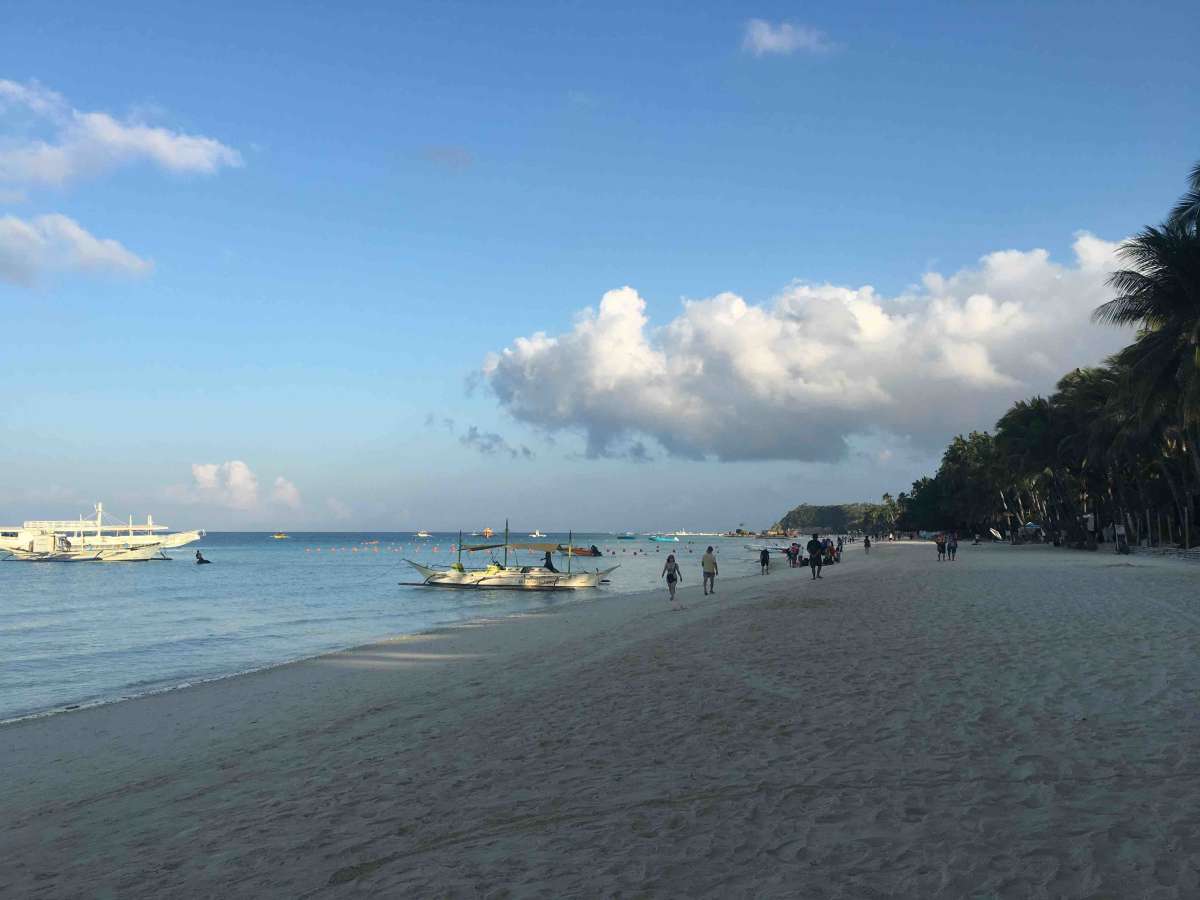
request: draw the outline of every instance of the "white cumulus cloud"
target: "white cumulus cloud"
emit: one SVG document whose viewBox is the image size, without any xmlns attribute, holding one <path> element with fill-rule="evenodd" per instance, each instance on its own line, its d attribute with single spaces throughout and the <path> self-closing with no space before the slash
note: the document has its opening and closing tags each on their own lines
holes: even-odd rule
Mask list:
<svg viewBox="0 0 1200 900">
<path fill-rule="evenodd" d="M 240 459 L 219 463 L 198 463 L 191 466 L 195 496 L 198 501 L 239 510 L 251 510 L 258 506 L 258 479 L 250 467 Z"/>
<path fill-rule="evenodd" d="M 33 284 L 45 273 L 71 271 L 104 272 L 128 275 L 141 275 L 150 271 L 153 263 L 136 255 L 115 240 L 95 237 L 71 218 L 60 214 L 48 214 L 26 220 L 10 215 L 0 217 L 0 280 L 25 285 Z"/>
<path fill-rule="evenodd" d="M 855 438 L 896 439 L 934 449 L 962 429 L 988 427 L 1015 398 L 1047 389 L 1072 366 L 1094 364 L 1128 340 L 1128 333 L 1089 324 L 1091 310 L 1109 297 L 1103 282 L 1115 264 L 1116 245 L 1083 232 L 1075 237 L 1073 264 L 1057 264 L 1044 250 L 996 252 L 952 275 L 927 274 L 921 286 L 894 297 L 879 296 L 872 288 L 796 282 L 767 304 L 751 304 L 732 292 L 686 302 L 677 317 L 656 328 L 648 320 L 645 301 L 630 286 L 606 293 L 597 310 L 585 310 L 570 331 L 553 337 L 541 332 L 519 339 L 484 361 L 482 379 L 513 417 L 548 431 L 567 430 L 583 434 L 589 455 L 612 455 L 642 438 L 651 438 L 672 454 L 691 458 L 829 460 L 843 459 Z"/>
<path fill-rule="evenodd" d="M 121 120 L 106 112 L 74 110 L 62 96 L 36 83 L 24 84 L 0 79 L 0 115 L 7 119 L 25 117 L 19 137 L 13 136 L 17 128 L 9 128 L 10 137 L 0 142 L 0 182 L 22 185 L 60 185 L 136 162 L 148 162 L 173 172 L 211 173 L 223 167 L 240 166 L 244 162 L 238 151 L 213 138 L 180 132 L 134 120 Z"/>
<path fill-rule="evenodd" d="M 272 501 L 298 511 L 302 506 L 301 495 L 295 484 L 280 475 L 275 480 L 272 490 Z"/>
<path fill-rule="evenodd" d="M 772 54 L 779 55 L 787 55 L 799 51 L 811 53 L 825 53 L 835 48 L 824 33 L 812 27 L 784 22 L 774 24 L 762 19 L 754 18 L 746 22 L 743 38 L 742 48 L 756 56 Z"/>
<path fill-rule="evenodd" d="M 168 496 L 178 501 L 219 507 L 242 512 L 254 512 L 266 507 L 260 494 L 258 476 L 246 462 L 237 459 L 219 463 L 196 463 L 191 465 L 192 483 L 186 486 L 175 486 L 167 490 Z M 268 503 L 296 510 L 303 506 L 299 489 L 288 479 L 278 475 L 272 482 Z"/>
</svg>

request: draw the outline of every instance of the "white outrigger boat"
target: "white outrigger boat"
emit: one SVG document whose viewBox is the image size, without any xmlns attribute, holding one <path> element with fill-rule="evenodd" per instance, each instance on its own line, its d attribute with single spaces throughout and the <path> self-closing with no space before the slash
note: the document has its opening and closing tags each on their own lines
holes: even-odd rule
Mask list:
<svg viewBox="0 0 1200 900">
<path fill-rule="evenodd" d="M 192 543 L 206 535 L 203 529 L 168 534 L 167 526 L 155 524 L 151 516 L 142 524 L 135 524 L 130 516 L 128 523 L 104 524 L 103 503 L 96 503 L 94 520 L 33 520 L 25 521 L 22 526 L 0 526 L 0 553 L 7 553 L 9 559 L 24 561 L 80 561 L 123 562 L 169 559 L 164 551 Z"/>
<path fill-rule="evenodd" d="M 571 571 L 572 548 L 570 536 L 567 545 L 551 543 L 511 543 L 507 540 L 508 530 L 506 524 L 505 543 L 463 546 L 460 533 L 458 546 L 458 561 L 447 568 L 442 568 L 424 565 L 411 560 L 405 560 L 424 578 L 422 582 L 410 583 L 421 586 L 467 589 L 500 589 L 534 591 L 551 591 L 584 589 L 598 587 L 618 566 L 590 571 Z M 508 561 L 508 549 L 544 552 L 567 549 L 567 572 L 552 571 L 541 565 L 509 566 Z M 463 566 L 461 556 L 464 549 L 471 551 L 490 550 L 504 548 L 504 563 L 492 562 L 483 569 L 468 569 Z"/>
</svg>

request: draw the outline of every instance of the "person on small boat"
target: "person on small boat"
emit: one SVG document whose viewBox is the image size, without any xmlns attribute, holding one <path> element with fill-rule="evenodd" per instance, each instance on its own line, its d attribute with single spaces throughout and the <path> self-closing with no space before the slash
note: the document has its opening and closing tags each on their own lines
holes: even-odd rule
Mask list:
<svg viewBox="0 0 1200 900">
<path fill-rule="evenodd" d="M 543 567 L 550 572 L 558 572 L 552 561 L 552 555 L 550 551 L 546 551 L 544 558 Z"/>
</svg>

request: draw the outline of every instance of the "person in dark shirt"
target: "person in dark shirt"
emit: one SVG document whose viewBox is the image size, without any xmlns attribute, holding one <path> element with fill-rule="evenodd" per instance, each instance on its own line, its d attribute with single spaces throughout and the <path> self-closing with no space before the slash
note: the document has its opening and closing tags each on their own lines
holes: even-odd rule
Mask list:
<svg viewBox="0 0 1200 900">
<path fill-rule="evenodd" d="M 550 551 L 546 551 L 544 559 L 543 567 L 550 572 L 558 572 L 552 561 L 552 555 Z"/>
<path fill-rule="evenodd" d="M 759 558 L 760 562 L 760 574 L 768 574 L 769 570 L 770 554 L 766 548 L 763 548 L 760 552 Z"/>
<path fill-rule="evenodd" d="M 822 559 L 824 552 L 824 548 L 817 534 L 813 534 L 811 539 L 806 546 L 809 556 L 809 563 L 813 581 L 821 577 Z"/>
</svg>

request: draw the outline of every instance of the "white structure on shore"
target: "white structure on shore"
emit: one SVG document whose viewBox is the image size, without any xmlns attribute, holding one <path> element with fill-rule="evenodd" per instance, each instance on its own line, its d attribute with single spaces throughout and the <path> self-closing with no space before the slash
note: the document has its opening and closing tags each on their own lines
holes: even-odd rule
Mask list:
<svg viewBox="0 0 1200 900">
<path fill-rule="evenodd" d="M 141 561 L 166 558 L 165 550 L 180 547 L 198 540 L 205 535 L 204 529 L 170 533 L 167 526 L 155 524 L 148 514 L 145 524 L 134 524 L 131 516 L 127 524 L 104 524 L 103 503 L 96 503 L 94 520 L 33 520 L 25 521 L 22 526 L 0 526 L 0 552 L 22 561 Z"/>
</svg>

